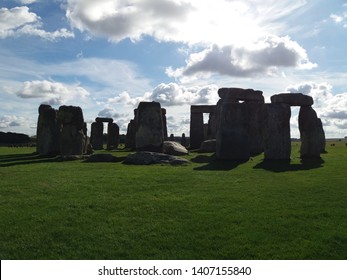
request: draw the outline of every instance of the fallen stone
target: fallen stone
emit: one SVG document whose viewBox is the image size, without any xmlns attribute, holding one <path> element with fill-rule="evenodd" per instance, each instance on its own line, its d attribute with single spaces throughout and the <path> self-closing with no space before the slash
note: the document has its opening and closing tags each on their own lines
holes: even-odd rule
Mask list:
<svg viewBox="0 0 347 280">
<path fill-rule="evenodd" d="M 129 154 L 123 163 L 125 164 L 144 165 L 159 164 L 163 164 L 180 165 L 189 163 L 189 161 L 185 159 L 174 156 L 161 153 L 150 152 L 144 151 L 140 151 L 135 153 Z"/>
<path fill-rule="evenodd" d="M 212 152 L 216 152 L 216 139 L 210 139 L 212 140 L 207 140 L 202 143 L 199 151 L 201 152 L 205 152 L 207 153 Z"/>
<path fill-rule="evenodd" d="M 187 149 L 185 147 L 178 143 L 173 141 L 164 141 L 163 144 L 163 153 L 165 154 L 177 156 L 186 155 L 190 154 L 189 153 Z"/>
<path fill-rule="evenodd" d="M 116 162 L 117 160 L 118 159 L 111 154 L 92 154 L 94 155 L 90 155 L 85 161 L 86 162 Z"/>
<path fill-rule="evenodd" d="M 271 96 L 271 103 L 282 103 L 287 104 L 291 106 L 309 106 L 313 105 L 313 99 L 311 96 L 305 95 L 301 93 L 282 93 L 275 95 Z"/>
</svg>

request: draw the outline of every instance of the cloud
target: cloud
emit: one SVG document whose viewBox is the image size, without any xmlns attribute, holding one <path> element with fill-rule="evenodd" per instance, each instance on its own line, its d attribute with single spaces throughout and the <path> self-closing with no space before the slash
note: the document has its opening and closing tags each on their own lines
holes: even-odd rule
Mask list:
<svg viewBox="0 0 347 280">
<path fill-rule="evenodd" d="M 22 86 L 16 93 L 17 96 L 25 99 L 38 98 L 44 102 L 51 105 L 62 105 L 71 100 L 76 99 L 83 99 L 90 95 L 88 91 L 81 87 L 77 86 L 65 85 L 61 83 L 42 80 L 44 81 L 27 81 L 22 84 Z"/>
<path fill-rule="evenodd" d="M 330 15 L 330 19 L 335 23 L 339 25 L 341 25 L 345 28 L 347 28 L 347 5 L 345 4 L 342 5 L 344 11 L 342 13 L 336 14 L 332 14 Z"/>
<path fill-rule="evenodd" d="M 143 96 L 139 97 L 131 97 L 129 93 L 123 92 L 119 95 L 115 97 L 109 98 L 107 101 L 108 104 L 118 104 L 129 105 L 134 107 L 138 106 L 139 102 L 144 101 L 153 101 L 161 103 L 162 106 L 175 106 L 180 105 L 203 104 L 216 104 L 219 98 L 217 92 L 219 88 L 215 85 L 200 86 L 190 87 L 185 87 L 176 83 L 162 83 L 157 86 L 150 92 L 146 92 Z"/>
<path fill-rule="evenodd" d="M 23 117 L 19 117 L 14 115 L 4 115 L 0 116 L 0 128 L 3 129 L 10 128 L 14 128 L 24 126 L 27 124 L 27 120 Z"/>
<path fill-rule="evenodd" d="M 36 2 L 39 0 L 18 0 L 16 1 L 24 5 L 28 5 Z"/>
<path fill-rule="evenodd" d="M 111 107 L 106 107 L 98 113 L 98 116 L 101 117 L 112 118 L 117 125 L 119 126 L 121 134 L 122 133 L 126 133 L 128 124 L 129 123 L 131 118 L 128 114 L 120 113 L 115 109 Z"/>
<path fill-rule="evenodd" d="M 260 75 L 271 75 L 278 72 L 279 68 L 288 67 L 293 67 L 301 69 L 311 69 L 317 66 L 309 61 L 306 51 L 296 42 L 287 37 L 268 36 L 252 45 L 240 47 L 233 46 L 227 46 L 221 47 L 214 45 L 200 52 L 191 54 L 185 67 L 176 69 L 168 68 L 166 72 L 171 77 L 180 78 L 184 76 L 197 76 L 217 74 L 229 76 L 244 77 L 250 77 Z"/>
<path fill-rule="evenodd" d="M 160 41 L 168 41 L 183 42 L 191 44 L 204 43 L 227 44 L 252 40 L 256 37 L 268 34 L 279 33 L 287 27 L 281 22 L 287 16 L 292 15 L 293 12 L 304 8 L 306 1 L 300 0 L 286 0 L 282 1 L 272 0 L 264 1 L 246 0 L 242 1 L 214 0 L 212 4 L 210 0 L 191 1 L 187 0 L 99 0 L 67 0 L 66 15 L 73 27 L 97 37 L 104 37 L 117 42 L 127 38 L 136 41 L 145 36 L 151 36 Z"/>
<path fill-rule="evenodd" d="M 15 7 L 11 9 L 3 8 L 0 9 L 0 39 L 3 39 L 9 37 L 26 35 L 31 36 L 36 36 L 46 40 L 53 41 L 60 38 L 73 38 L 74 34 L 66 29 L 62 29 L 52 32 L 48 32 L 42 29 L 42 24 L 41 19 L 36 13 L 30 12 L 28 7 L 24 6 L 20 7 Z"/>
<path fill-rule="evenodd" d="M 333 94 L 333 87 L 328 83 L 305 82 L 287 87 L 286 91 L 296 93 L 298 92 L 312 96 L 314 100 L 313 108 L 315 109 L 318 115 L 322 120 L 326 134 L 331 135 L 340 135 L 342 136 L 347 133 L 347 132 L 341 130 L 347 129 L 347 115 L 346 111 L 347 105 L 347 93 Z"/>
</svg>

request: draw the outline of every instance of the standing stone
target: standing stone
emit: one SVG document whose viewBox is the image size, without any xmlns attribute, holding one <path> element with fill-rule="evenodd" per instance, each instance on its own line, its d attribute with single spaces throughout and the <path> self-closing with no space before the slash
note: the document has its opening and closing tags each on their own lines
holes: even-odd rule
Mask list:
<svg viewBox="0 0 347 280">
<path fill-rule="evenodd" d="M 181 139 L 181 144 L 182 146 L 187 147 L 187 143 L 185 133 L 183 133 Z"/>
<path fill-rule="evenodd" d="M 168 139 L 167 123 L 166 114 L 166 109 L 162 108 L 161 111 L 162 115 L 163 131 L 164 141 L 167 141 Z"/>
<path fill-rule="evenodd" d="M 325 153 L 326 151 L 326 142 L 325 133 L 323 127 L 322 122 L 320 118 L 318 118 L 319 135 L 320 142 L 321 148 L 321 153 Z"/>
<path fill-rule="evenodd" d="M 136 127 L 136 149 L 143 151 L 162 152 L 164 133 L 162 118 L 162 113 L 160 103 L 156 102 L 140 102 L 137 113 L 136 120 L 137 120 Z"/>
<path fill-rule="evenodd" d="M 174 134 L 170 134 L 169 142 L 170 141 L 175 141 L 175 139 Z"/>
<path fill-rule="evenodd" d="M 248 114 L 247 107 L 245 103 L 223 103 L 221 108 L 220 115 L 219 124 L 216 142 L 216 155 L 218 159 L 241 160 L 248 160 L 250 156 L 249 134 L 247 114 Z"/>
<path fill-rule="evenodd" d="M 304 106 L 300 108 L 299 117 L 299 126 L 301 142 L 301 148 L 300 152 L 301 154 L 301 158 L 319 158 L 321 153 L 322 145 L 321 140 L 322 142 L 321 135 L 321 127 L 315 111 L 312 107 L 308 106 Z"/>
<path fill-rule="evenodd" d="M 91 126 L 91 144 L 94 150 L 99 150 L 103 149 L 103 130 L 104 126 L 102 122 L 93 122 Z"/>
<path fill-rule="evenodd" d="M 207 139 L 211 140 L 212 139 L 216 139 L 218 125 L 217 120 L 217 113 L 215 109 L 214 111 L 209 114 L 208 126 Z"/>
<path fill-rule="evenodd" d="M 62 156 L 71 155 L 82 155 L 84 151 L 84 148 L 86 144 L 86 136 L 83 132 L 84 121 L 82 109 L 80 107 L 70 106 L 60 106 L 58 114 L 58 118 L 61 124 L 62 124 L 60 142 L 60 151 Z"/>
<path fill-rule="evenodd" d="M 136 148 L 136 129 L 135 122 L 134 120 L 130 120 L 129 124 L 128 124 L 126 137 L 125 148 L 134 149 Z"/>
<path fill-rule="evenodd" d="M 201 144 L 204 140 L 204 128 L 203 117 L 203 113 L 197 112 L 199 113 L 191 112 L 190 127 L 190 149 L 196 149 L 200 148 Z"/>
<path fill-rule="evenodd" d="M 43 105 L 43 104 L 39 106 L 39 114 L 37 126 L 37 153 L 44 155 L 56 155 L 60 153 L 59 138 L 60 127 L 57 119 L 57 110 L 53 109 L 50 105 Z"/>
<path fill-rule="evenodd" d="M 262 153 L 264 151 L 263 138 L 263 115 L 264 115 L 263 111 L 264 105 L 263 103 L 255 102 L 245 102 L 247 108 L 248 116 L 249 140 L 250 148 L 250 152 L 252 156 L 258 155 Z"/>
<path fill-rule="evenodd" d="M 108 150 L 117 149 L 119 144 L 119 126 L 115 123 L 108 122 L 108 129 L 107 144 L 107 148 Z"/>
<path fill-rule="evenodd" d="M 264 109 L 264 156 L 266 160 L 290 160 L 291 150 L 290 125 L 291 110 L 289 105 L 280 103 L 278 104 L 265 104 Z"/>
</svg>

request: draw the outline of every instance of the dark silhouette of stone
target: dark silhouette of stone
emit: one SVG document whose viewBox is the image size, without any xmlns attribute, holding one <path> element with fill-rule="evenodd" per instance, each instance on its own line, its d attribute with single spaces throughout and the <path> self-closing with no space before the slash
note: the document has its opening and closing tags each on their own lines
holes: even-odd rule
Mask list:
<svg viewBox="0 0 347 280">
<path fill-rule="evenodd" d="M 176 156 L 188 155 L 189 153 L 187 149 L 185 147 L 178 143 L 173 141 L 164 141 L 163 146 L 163 153 Z"/>
<path fill-rule="evenodd" d="M 115 123 L 108 122 L 108 129 L 107 144 L 107 148 L 108 150 L 117 149 L 119 144 L 119 126 Z"/>
<path fill-rule="evenodd" d="M 181 139 L 181 144 L 182 146 L 187 147 L 187 142 L 186 138 L 185 133 L 183 133 Z"/>
<path fill-rule="evenodd" d="M 290 127 L 290 123 L 291 111 L 290 106 L 286 104 L 279 103 L 277 104 L 265 104 L 264 107 L 264 155 L 265 159 L 270 160 L 289 160 L 291 153 Z"/>
<path fill-rule="evenodd" d="M 162 108 L 161 111 L 162 115 L 163 131 L 164 141 L 167 141 L 168 139 L 167 123 L 166 114 L 166 109 Z"/>
<path fill-rule="evenodd" d="M 216 143 L 216 155 L 218 159 L 239 160 L 241 161 L 249 159 L 250 155 L 249 135 L 248 120 L 247 116 L 249 112 L 245 103 L 223 103 L 221 109 L 220 113 L 220 117 L 217 136 Z"/>
<path fill-rule="evenodd" d="M 97 122 L 99 122 L 104 123 L 102 122 L 109 123 L 113 123 L 113 119 L 111 118 L 98 117 L 94 120 Z"/>
<path fill-rule="evenodd" d="M 216 152 L 216 139 L 212 139 L 210 140 L 206 140 L 202 143 L 199 151 L 202 152 L 207 152 L 205 153 L 212 152 Z"/>
<path fill-rule="evenodd" d="M 309 106 L 313 105 L 313 99 L 311 96 L 305 95 L 301 93 L 283 93 L 279 94 L 271 96 L 271 102 L 274 103 L 282 103 L 287 104 L 291 106 Z"/>
<path fill-rule="evenodd" d="M 103 122 L 93 122 L 91 126 L 91 144 L 94 150 L 99 150 L 103 149 L 103 131 L 104 127 Z"/>
<path fill-rule="evenodd" d="M 191 112 L 190 123 L 190 149 L 195 149 L 199 148 L 201 144 L 204 140 L 204 130 L 203 117 L 203 113 L 195 113 Z"/>
<path fill-rule="evenodd" d="M 321 148 L 321 153 L 325 153 L 326 151 L 326 142 L 325 133 L 324 131 L 322 122 L 320 118 L 318 118 L 319 135 L 320 142 Z"/>
<path fill-rule="evenodd" d="M 175 139 L 174 134 L 170 134 L 169 140 L 171 141 L 175 141 Z"/>
<path fill-rule="evenodd" d="M 217 91 L 221 99 L 228 102 L 234 103 L 238 103 L 238 101 L 254 101 L 262 103 L 264 103 L 264 101 L 263 92 L 258 90 L 249 89 L 235 88 L 221 88 Z"/>
<path fill-rule="evenodd" d="M 116 162 L 117 160 L 117 158 L 110 154 L 95 154 L 90 156 L 84 161 L 87 162 Z"/>
<path fill-rule="evenodd" d="M 245 104 L 247 108 L 248 116 L 247 114 L 248 120 L 248 129 L 250 149 L 250 154 L 253 156 L 261 154 L 264 150 L 263 139 L 263 127 L 264 105 L 263 103 L 255 102 L 245 102 Z"/>
<path fill-rule="evenodd" d="M 141 151 L 131 154 L 129 154 L 123 163 L 126 164 L 142 165 L 159 164 L 163 164 L 180 165 L 189 163 L 189 161 L 185 159 L 174 156 L 161 153 L 152 152 L 146 151 Z"/>
<path fill-rule="evenodd" d="M 301 142 L 301 151 L 300 149 L 301 158 L 320 158 L 320 154 L 322 149 L 322 131 L 321 133 L 322 128 L 321 123 L 319 120 L 315 111 L 312 107 L 305 106 L 300 108 L 299 117 L 299 126 Z"/>
<path fill-rule="evenodd" d="M 83 131 L 84 125 L 84 121 L 82 109 L 80 107 L 70 106 L 60 106 L 58 113 L 58 119 L 62 126 L 60 136 L 60 151 L 62 156 L 77 155 L 83 155 L 86 145 L 86 136 Z"/>
<path fill-rule="evenodd" d="M 57 118 L 57 111 L 49 105 L 39 105 L 39 114 L 37 126 L 37 153 L 44 155 L 58 155 L 60 152 L 60 125 Z"/>
<path fill-rule="evenodd" d="M 135 121 L 133 120 L 131 120 L 128 125 L 127 130 L 125 145 L 125 148 L 134 149 L 136 148 L 136 130 Z"/>
<path fill-rule="evenodd" d="M 160 103 L 156 102 L 140 102 L 137 112 L 136 117 L 136 149 L 140 151 L 162 152 L 163 144 L 164 132 L 162 118 L 162 113 Z"/>
<path fill-rule="evenodd" d="M 210 113 L 208 122 L 207 137 L 206 139 L 216 139 L 218 123 L 217 120 L 217 106 L 215 106 L 215 110 L 214 111 Z"/>
<path fill-rule="evenodd" d="M 190 149 L 199 149 L 201 145 L 201 144 L 205 139 L 206 138 L 208 133 L 207 134 L 208 129 L 205 129 L 204 121 L 203 118 L 203 114 L 206 113 L 212 114 L 216 112 L 216 106 L 214 105 L 192 105 L 191 108 L 190 129 Z"/>
</svg>

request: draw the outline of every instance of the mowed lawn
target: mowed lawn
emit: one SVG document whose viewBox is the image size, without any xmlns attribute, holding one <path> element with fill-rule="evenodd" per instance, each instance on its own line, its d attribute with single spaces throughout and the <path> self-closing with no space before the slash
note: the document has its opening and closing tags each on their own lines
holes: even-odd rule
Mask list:
<svg viewBox="0 0 347 280">
<path fill-rule="evenodd" d="M 124 165 L 120 163 L 128 153 L 123 151 L 112 152 L 120 161 L 113 163 L 85 163 L 81 161 L 61 161 L 57 158 L 40 158 L 32 154 L 34 148 L 0 148 L 0 259 L 347 259 L 347 148 L 344 142 L 338 142 L 332 147 L 328 141 L 327 153 L 322 155 L 322 161 L 300 162 L 297 143 L 293 144 L 292 162 L 263 162 L 263 154 L 245 163 L 217 162 L 212 154 L 191 153 L 187 158 L 191 160 L 191 164 L 180 166 L 159 165 L 145 166 Z"/>
</svg>

